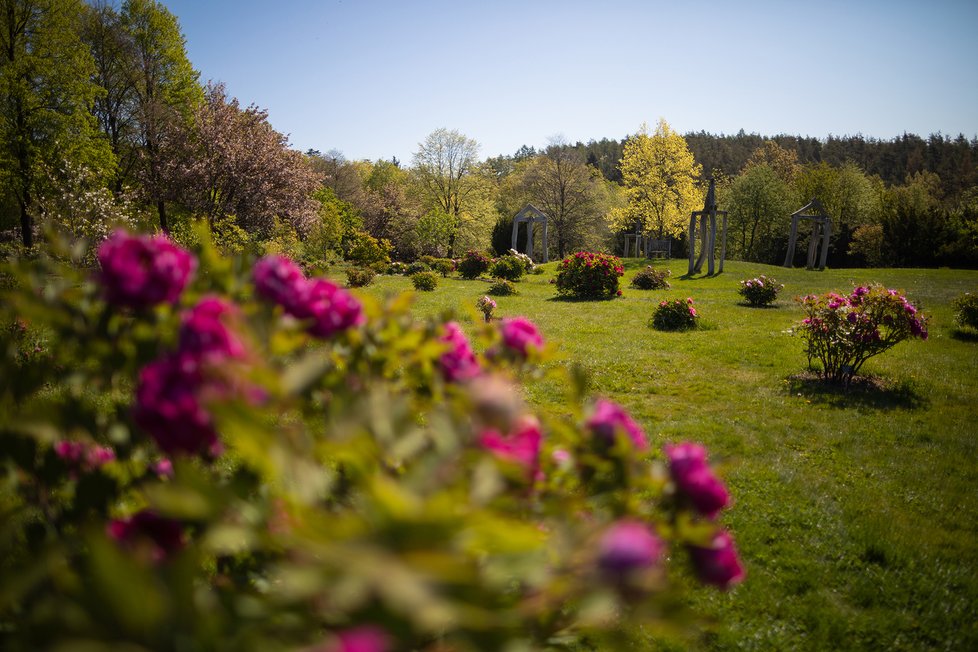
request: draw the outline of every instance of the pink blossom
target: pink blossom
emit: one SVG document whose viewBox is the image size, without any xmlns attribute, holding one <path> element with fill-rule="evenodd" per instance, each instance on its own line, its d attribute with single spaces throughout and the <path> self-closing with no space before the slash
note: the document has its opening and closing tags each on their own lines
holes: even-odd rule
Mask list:
<svg viewBox="0 0 978 652">
<path fill-rule="evenodd" d="M 391 638 L 382 628 L 371 625 L 366 625 L 345 630 L 337 634 L 337 644 L 329 648 L 330 652 L 386 652 L 391 649 Z"/>
<path fill-rule="evenodd" d="M 306 283 L 292 314 L 297 318 L 311 320 L 311 324 L 308 328 L 309 334 L 319 338 L 329 338 L 340 332 L 358 326 L 364 322 L 361 303 L 350 293 L 324 278 L 315 278 Z"/>
<path fill-rule="evenodd" d="M 116 459 L 115 451 L 111 448 L 78 441 L 63 440 L 55 443 L 53 449 L 55 453 L 69 468 L 73 478 L 79 472 L 83 471 L 88 472 L 99 468 L 105 464 Z"/>
<path fill-rule="evenodd" d="M 167 458 L 162 458 L 151 466 L 152 471 L 160 478 L 172 478 L 174 474 L 173 466 L 171 460 Z"/>
<path fill-rule="evenodd" d="M 613 444 L 619 431 L 626 434 L 637 450 L 648 450 L 648 444 L 647 437 L 642 429 L 621 406 L 614 402 L 606 399 L 598 399 L 595 404 L 593 413 L 587 421 L 586 426 L 593 434 L 607 445 Z"/>
<path fill-rule="evenodd" d="M 448 349 L 439 357 L 439 364 L 443 377 L 450 382 L 458 382 L 471 379 L 481 374 L 481 368 L 472 349 L 459 324 L 455 322 L 449 322 L 444 325 L 444 333 L 438 340 L 448 345 Z"/>
<path fill-rule="evenodd" d="M 283 307 L 289 314 L 293 314 L 297 311 L 307 280 L 302 271 L 292 260 L 280 255 L 271 255 L 263 258 L 256 263 L 252 272 L 252 276 L 256 291 L 263 297 Z"/>
<path fill-rule="evenodd" d="M 191 309 L 183 314 L 179 337 L 179 350 L 199 360 L 207 359 L 213 361 L 226 358 L 241 358 L 245 352 L 244 345 L 227 323 L 239 314 L 236 306 L 216 296 L 207 296 Z"/>
<path fill-rule="evenodd" d="M 541 350 L 545 344 L 542 336 L 533 322 L 523 317 L 516 317 L 502 320 L 500 328 L 504 346 L 510 350 L 524 357 L 528 356 L 530 350 Z"/>
<path fill-rule="evenodd" d="M 706 461 L 706 451 L 702 446 L 689 442 L 671 446 L 666 446 L 665 451 L 670 463 L 671 475 L 680 493 L 686 496 L 699 513 L 708 518 L 715 518 L 722 509 L 729 505 L 730 497 L 725 485 L 715 476 Z"/>
<path fill-rule="evenodd" d="M 137 308 L 147 308 L 164 302 L 175 304 L 188 284 L 196 267 L 196 261 L 190 253 L 174 244 L 164 235 L 148 236 L 132 235 L 120 230 L 115 232 L 99 246 L 97 255 L 101 268 L 98 277 L 108 302 L 115 305 Z"/>
<path fill-rule="evenodd" d="M 745 577 L 746 573 L 738 557 L 733 540 L 728 532 L 721 530 L 714 537 L 708 547 L 689 546 L 689 551 L 697 574 L 702 582 L 726 589 L 742 581 Z"/>
<path fill-rule="evenodd" d="M 542 440 L 542 434 L 539 423 L 534 417 L 524 417 L 515 426 L 512 432 L 508 435 L 504 435 L 493 429 L 487 429 L 480 434 L 479 441 L 480 445 L 490 451 L 498 458 L 515 464 L 525 469 L 527 475 L 527 479 L 532 481 L 537 475 L 539 468 L 539 456 Z"/>
<path fill-rule="evenodd" d="M 605 532 L 600 542 L 598 565 L 606 573 L 613 576 L 619 576 L 658 564 L 665 551 L 665 544 L 643 522 L 624 520 L 615 523 Z"/>
<path fill-rule="evenodd" d="M 141 545 L 149 545 L 153 561 L 161 562 L 185 547 L 184 528 L 179 522 L 159 515 L 151 510 L 143 510 L 127 519 L 117 519 L 110 521 L 107 527 L 107 535 L 127 548 L 137 548 Z"/>
</svg>

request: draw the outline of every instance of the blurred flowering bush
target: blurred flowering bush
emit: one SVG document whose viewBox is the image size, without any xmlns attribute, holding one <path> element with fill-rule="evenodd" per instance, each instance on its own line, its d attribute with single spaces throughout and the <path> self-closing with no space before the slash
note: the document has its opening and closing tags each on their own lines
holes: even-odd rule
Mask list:
<svg viewBox="0 0 978 652">
<path fill-rule="evenodd" d="M 757 307 L 770 305 L 776 300 L 778 295 L 785 286 L 779 283 L 773 278 L 769 278 L 763 275 L 754 278 L 742 280 L 738 292 L 745 300 L 749 305 Z"/>
<path fill-rule="evenodd" d="M 251 266 L 222 258 L 204 237 L 195 256 L 164 240 L 119 233 L 100 250 L 102 271 L 94 274 L 47 258 L 13 266 L 14 287 L 2 296 L 1 320 L 48 332 L 49 354 L 24 358 L 14 338 L 21 328 L 4 328 L 0 383 L 2 486 L 0 493 L 0 648 L 7 650 L 69 649 L 346 650 L 482 650 L 575 648 L 583 638 L 605 650 L 640 645 L 686 621 L 683 598 L 672 577 L 688 564 L 703 582 L 729 588 L 745 576 L 730 535 L 715 520 L 730 498 L 697 444 L 653 447 L 641 427 L 619 404 L 585 398 L 582 380 L 559 365 L 541 366 L 551 352 L 537 326 L 523 317 L 476 325 L 474 344 L 457 323 L 414 319 L 405 296 L 380 303 L 319 278 L 308 278 L 291 260 L 274 254 Z M 520 385 L 559 373 L 569 394 L 559 416 L 534 413 L 523 401 Z"/>
<path fill-rule="evenodd" d="M 608 299 L 620 295 L 619 280 L 625 271 L 618 257 L 605 254 L 581 251 L 573 254 L 562 260 L 557 267 L 556 286 L 558 294 L 587 299 Z"/>
<path fill-rule="evenodd" d="M 955 319 L 958 324 L 963 327 L 968 327 L 978 330 L 978 294 L 974 294 L 966 292 L 953 301 L 952 306 L 955 311 Z"/>
<path fill-rule="evenodd" d="M 927 339 L 927 318 L 900 291 L 873 284 L 855 288 L 849 296 L 832 293 L 821 295 L 809 295 L 798 299 L 807 315 L 799 326 L 810 368 L 814 359 L 821 363 L 820 373 L 825 380 L 847 384 L 858 373 L 866 360 L 891 348 L 901 341 L 912 338 Z"/>
<path fill-rule="evenodd" d="M 696 328 L 699 315 L 695 307 L 693 299 L 691 297 L 684 300 L 680 299 L 669 301 L 664 300 L 659 303 L 653 313 L 651 324 L 654 329 L 664 331 L 686 330 Z"/>
</svg>

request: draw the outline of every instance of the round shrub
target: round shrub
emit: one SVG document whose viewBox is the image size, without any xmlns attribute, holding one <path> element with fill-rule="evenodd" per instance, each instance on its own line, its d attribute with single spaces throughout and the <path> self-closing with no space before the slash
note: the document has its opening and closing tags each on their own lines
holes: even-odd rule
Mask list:
<svg viewBox="0 0 978 652">
<path fill-rule="evenodd" d="M 492 284 L 487 291 L 488 294 L 496 296 L 506 296 L 519 294 L 514 284 L 506 280 L 500 279 Z"/>
<path fill-rule="evenodd" d="M 436 289 L 437 285 L 437 277 L 433 272 L 427 271 L 422 271 L 412 275 L 411 279 L 415 289 L 423 291 L 432 291 Z"/>
<path fill-rule="evenodd" d="M 392 275 L 403 275 L 407 274 L 408 266 L 406 263 L 396 261 L 391 263 L 390 263 L 387 269 L 387 274 Z"/>
<path fill-rule="evenodd" d="M 695 308 L 692 298 L 660 302 L 653 314 L 652 321 L 652 327 L 657 330 L 664 331 L 678 331 L 696 328 L 699 316 Z"/>
<path fill-rule="evenodd" d="M 472 250 L 465 253 L 458 263 L 457 268 L 461 277 L 469 280 L 477 278 L 488 270 L 491 263 L 491 259 L 483 253 Z"/>
<path fill-rule="evenodd" d="M 776 300 L 779 293 L 784 288 L 784 284 L 779 284 L 776 279 L 761 275 L 755 278 L 742 280 L 738 292 L 745 300 L 749 305 L 758 307 L 771 305 Z"/>
<path fill-rule="evenodd" d="M 499 258 L 493 262 L 489 270 L 491 276 L 511 281 L 518 281 L 526 272 L 525 263 L 517 257 L 507 255 Z"/>
<path fill-rule="evenodd" d="M 430 265 L 423 261 L 419 260 L 409 264 L 406 270 L 406 274 L 411 275 L 416 274 L 420 272 L 426 272 L 431 271 Z"/>
<path fill-rule="evenodd" d="M 456 269 L 456 264 L 454 260 L 445 258 L 440 259 L 436 259 L 432 265 L 432 269 L 438 273 L 443 277 L 446 278 L 452 274 Z"/>
<path fill-rule="evenodd" d="M 537 267 L 533 262 L 529 255 L 519 252 L 514 249 L 509 249 L 508 254 L 509 255 L 516 258 L 522 262 L 526 273 L 536 273 Z"/>
<path fill-rule="evenodd" d="M 581 251 L 573 254 L 559 263 L 555 283 L 559 295 L 588 299 L 607 299 L 619 295 L 619 280 L 624 271 L 620 259 L 615 256 L 598 253 Z"/>
<path fill-rule="evenodd" d="M 649 290 L 667 289 L 671 287 L 670 283 L 666 279 L 671 275 L 671 270 L 667 269 L 656 269 L 651 266 L 646 266 L 643 270 L 639 271 L 632 279 L 631 286 L 638 289 Z"/>
<path fill-rule="evenodd" d="M 968 327 L 978 330 L 978 295 L 970 293 L 966 293 L 953 301 L 953 307 L 955 311 L 955 319 L 958 324 L 963 327 Z"/>
<path fill-rule="evenodd" d="M 363 287 L 371 284 L 375 277 L 375 271 L 371 268 L 354 267 L 347 270 L 346 273 L 348 287 Z"/>
</svg>

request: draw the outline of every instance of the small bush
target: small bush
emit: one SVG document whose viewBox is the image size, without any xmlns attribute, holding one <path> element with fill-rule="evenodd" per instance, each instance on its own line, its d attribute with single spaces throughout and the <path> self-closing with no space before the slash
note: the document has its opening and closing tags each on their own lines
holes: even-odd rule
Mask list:
<svg viewBox="0 0 978 652">
<path fill-rule="evenodd" d="M 897 290 L 889 290 L 878 284 L 858 287 L 848 296 L 835 293 L 807 296 L 798 300 L 807 314 L 799 327 L 810 369 L 814 359 L 821 363 L 820 373 L 825 380 L 847 384 L 860 370 L 866 360 L 909 338 L 927 339 L 927 318 Z"/>
<path fill-rule="evenodd" d="M 507 255 L 499 258 L 491 265 L 489 272 L 491 276 L 515 282 L 522 278 L 526 271 L 525 263 L 515 256 Z"/>
<path fill-rule="evenodd" d="M 347 270 L 346 273 L 348 287 L 362 287 L 370 285 L 374 280 L 376 273 L 372 268 L 355 267 Z"/>
<path fill-rule="evenodd" d="M 438 281 L 437 282 L 437 277 L 432 271 L 422 271 L 412 275 L 411 279 L 415 289 L 422 291 L 432 291 L 436 289 Z"/>
<path fill-rule="evenodd" d="M 451 259 L 436 259 L 432 265 L 432 269 L 440 274 L 445 278 L 449 276 L 455 271 L 456 267 L 455 261 Z"/>
<path fill-rule="evenodd" d="M 535 273 L 536 267 L 529 255 L 519 252 L 514 249 L 509 249 L 508 254 L 516 258 L 522 262 L 526 273 Z"/>
<path fill-rule="evenodd" d="M 605 254 L 581 251 L 566 258 L 559 264 L 555 282 L 558 294 L 588 299 L 606 299 L 619 295 L 619 279 L 624 273 L 623 267 L 618 257 Z"/>
<path fill-rule="evenodd" d="M 953 306 L 955 310 L 955 319 L 958 324 L 963 327 L 968 327 L 978 330 L 978 295 L 970 293 L 965 293 L 953 302 Z"/>
<path fill-rule="evenodd" d="M 497 306 L 496 302 L 490 296 L 481 296 L 476 303 L 476 307 L 483 313 L 485 321 L 487 322 L 491 321 L 493 312 Z"/>
<path fill-rule="evenodd" d="M 631 282 L 631 286 L 638 289 L 647 290 L 667 289 L 671 287 L 670 283 L 666 279 L 671 275 L 671 270 L 667 269 L 658 270 L 650 266 L 648 266 L 636 274 Z"/>
<path fill-rule="evenodd" d="M 470 250 L 465 253 L 459 262 L 457 268 L 461 277 L 469 280 L 477 278 L 488 270 L 491 263 L 490 258 L 484 254 L 473 250 Z"/>
<path fill-rule="evenodd" d="M 741 286 L 738 292 L 745 300 L 749 305 L 757 307 L 766 306 L 773 304 L 784 285 L 778 283 L 776 279 L 761 275 L 755 278 L 740 281 Z"/>
<path fill-rule="evenodd" d="M 500 296 L 509 296 L 519 294 L 514 284 L 506 280 L 500 279 L 491 285 L 487 291 L 489 295 Z"/>
<path fill-rule="evenodd" d="M 679 299 L 671 301 L 661 301 L 652 315 L 652 327 L 657 330 L 664 331 L 676 331 L 696 328 L 699 316 L 695 308 L 692 297 L 685 300 Z"/>
<path fill-rule="evenodd" d="M 403 275 L 407 274 L 408 269 L 408 265 L 405 263 L 397 261 L 390 263 L 387 269 L 387 274 L 392 275 Z"/>
<path fill-rule="evenodd" d="M 408 264 L 406 272 L 409 275 L 413 275 L 422 272 L 428 272 L 433 270 L 426 262 L 419 260 Z"/>
<path fill-rule="evenodd" d="M 433 269 L 435 267 L 435 263 L 438 259 L 436 257 L 429 255 L 423 255 L 418 258 L 418 261 L 423 263 L 428 266 L 429 269 Z"/>
</svg>

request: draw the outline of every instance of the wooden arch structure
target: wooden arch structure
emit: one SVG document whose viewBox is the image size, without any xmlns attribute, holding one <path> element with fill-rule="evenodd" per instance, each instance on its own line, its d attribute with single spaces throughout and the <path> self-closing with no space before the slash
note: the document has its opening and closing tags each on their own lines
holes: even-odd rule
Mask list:
<svg viewBox="0 0 978 652">
<path fill-rule="evenodd" d="M 533 249 L 534 231 L 537 226 L 542 226 L 542 235 L 543 263 L 549 262 L 548 236 L 548 216 L 529 203 L 513 217 L 512 243 L 512 249 L 518 251 L 518 228 L 521 223 L 526 223 L 526 245 L 524 253 L 533 260 Z"/>
<path fill-rule="evenodd" d="M 727 234 L 727 211 L 717 210 L 715 194 L 715 179 L 710 178 L 708 191 L 706 197 L 703 210 L 691 212 L 689 231 L 689 258 L 688 275 L 699 273 L 702 269 L 704 259 L 708 260 L 708 274 L 713 276 L 715 263 L 715 251 L 717 231 L 717 215 L 722 215 L 721 247 L 718 273 L 722 273 L 724 264 Z M 697 217 L 700 224 L 700 250 L 699 257 L 695 258 Z"/>
<path fill-rule="evenodd" d="M 812 269 L 816 267 L 815 261 L 818 256 L 817 270 L 825 269 L 832 228 L 832 220 L 823 205 L 817 198 L 813 198 L 808 204 L 794 212 L 791 216 L 791 227 L 786 258 L 783 266 L 789 268 L 793 266 L 793 260 L 798 238 L 798 228 L 800 220 L 812 220 L 812 230 L 809 242 L 805 268 Z M 820 256 L 818 251 L 820 240 L 821 244 Z"/>
</svg>

